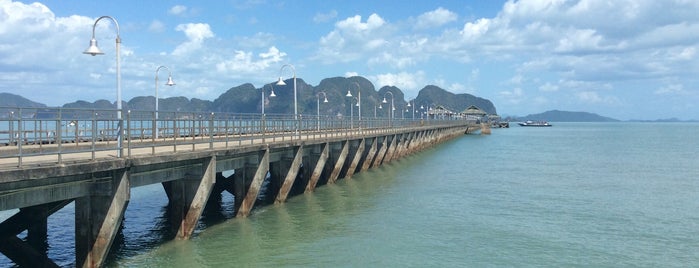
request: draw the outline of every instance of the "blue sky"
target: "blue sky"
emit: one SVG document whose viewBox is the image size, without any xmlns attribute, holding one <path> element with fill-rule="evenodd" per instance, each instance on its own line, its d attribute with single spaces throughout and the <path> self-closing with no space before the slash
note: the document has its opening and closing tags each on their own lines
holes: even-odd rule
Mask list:
<svg viewBox="0 0 699 268">
<path fill-rule="evenodd" d="M 231 87 L 250 82 L 258 87 L 276 80 L 283 64 L 294 64 L 297 76 L 315 86 L 324 78 L 359 75 L 371 80 L 376 89 L 388 85 L 397 86 L 411 99 L 426 85 L 436 85 L 455 93 L 467 93 L 492 100 L 501 115 L 523 115 L 551 110 L 586 111 L 621 119 L 653 119 L 662 118 L 699 119 L 699 1 L 675 0 L 628 0 L 416 1 L 276 1 L 259 0 L 239 1 L 118 1 L 54 0 L 37 2 L 0 0 L 0 91 L 17 94 L 53 107 L 78 100 L 116 99 L 115 52 L 116 30 L 109 20 L 101 20 L 97 27 L 96 38 L 105 55 L 93 57 L 82 54 L 89 44 L 93 23 L 99 16 L 107 15 L 116 19 L 120 26 L 122 85 L 123 100 L 154 94 L 155 69 L 162 64 L 170 69 L 177 86 L 159 88 L 160 97 L 182 96 L 213 100 Z M 158 75 L 163 84 L 168 75 L 162 68 Z M 282 76 L 290 77 L 286 69 Z"/>
</svg>

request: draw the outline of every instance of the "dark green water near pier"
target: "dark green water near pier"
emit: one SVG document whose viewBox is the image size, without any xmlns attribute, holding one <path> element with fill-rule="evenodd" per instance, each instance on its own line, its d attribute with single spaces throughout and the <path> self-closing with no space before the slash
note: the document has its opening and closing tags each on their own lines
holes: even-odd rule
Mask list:
<svg viewBox="0 0 699 268">
<path fill-rule="evenodd" d="M 316 189 L 314 193 L 291 197 L 286 204 L 259 207 L 247 218 L 234 218 L 200 229 L 192 240 L 158 243 L 167 235 L 163 230 L 165 198 L 160 187 L 143 187 L 134 190 L 124 224 L 124 240 L 108 263 L 109 267 L 260 267 L 283 266 L 312 267 L 479 267 L 487 266 L 526 267 L 691 267 L 699 264 L 699 123 L 558 123 L 550 128 L 528 128 L 513 126 L 509 129 L 494 129 L 492 135 L 466 135 L 383 166 Z M 72 265 L 72 226 L 50 224 L 55 218 L 72 218 L 71 208 L 49 219 L 51 240 L 63 234 L 71 238 L 52 244 L 48 254 L 62 265 Z"/>
</svg>

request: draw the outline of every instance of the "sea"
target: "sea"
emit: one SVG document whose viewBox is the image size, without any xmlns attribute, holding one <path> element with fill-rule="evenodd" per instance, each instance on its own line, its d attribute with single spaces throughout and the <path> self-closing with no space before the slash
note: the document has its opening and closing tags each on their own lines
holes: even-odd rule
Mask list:
<svg viewBox="0 0 699 268">
<path fill-rule="evenodd" d="M 491 135 L 465 135 L 330 185 L 319 186 L 314 193 L 293 196 L 285 204 L 257 206 L 248 218 L 234 218 L 232 195 L 224 196 L 221 211 L 206 212 L 191 240 L 173 240 L 167 224 L 165 193 L 158 185 L 134 188 L 121 231 L 106 264 L 109 267 L 698 267 L 699 260 L 699 123 L 554 123 L 553 127 L 541 128 L 512 126 L 506 129 L 493 129 Z M 69 205 L 49 218 L 49 257 L 62 266 L 74 266 L 73 206 Z M 14 265 L 0 254 L 0 268 Z"/>
</svg>

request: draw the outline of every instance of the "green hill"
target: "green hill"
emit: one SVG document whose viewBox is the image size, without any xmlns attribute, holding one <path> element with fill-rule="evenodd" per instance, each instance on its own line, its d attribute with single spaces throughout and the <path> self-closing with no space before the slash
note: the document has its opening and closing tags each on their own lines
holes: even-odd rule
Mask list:
<svg viewBox="0 0 699 268">
<path fill-rule="evenodd" d="M 534 121 L 567 122 L 618 122 L 619 120 L 611 118 L 598 115 L 593 113 L 585 112 L 576 112 L 566 111 L 552 110 L 537 114 L 531 114 L 523 117 L 519 117 L 511 118 L 510 122 L 511 121 L 525 121 L 529 120 Z"/>
<path fill-rule="evenodd" d="M 368 118 L 389 116 L 391 95 L 395 109 L 394 114 L 396 118 L 409 117 L 413 111 L 419 114 L 421 105 L 425 109 L 440 106 L 455 112 L 461 112 L 470 106 L 474 105 L 491 114 L 496 114 L 496 109 L 491 101 L 468 94 L 455 94 L 433 85 L 429 85 L 421 89 L 414 100 L 406 100 L 402 90 L 394 86 L 384 86 L 377 91 L 371 81 L 361 76 L 353 77 L 335 77 L 323 79 L 317 86 L 308 85 L 303 79 L 297 78 L 297 91 L 298 113 L 304 115 L 315 115 L 318 111 L 318 101 L 320 100 L 320 115 L 358 115 L 359 111 L 356 106 L 357 100 L 346 96 L 349 90 L 355 99 L 359 97 L 358 88 L 361 92 L 361 115 Z M 228 89 L 213 101 L 182 97 L 160 98 L 158 107 L 160 111 L 181 111 L 243 113 L 260 113 L 262 98 L 261 90 L 248 82 Z M 293 79 L 288 79 L 285 86 L 277 86 L 276 83 L 264 85 L 265 114 L 294 114 L 294 98 Z M 155 109 L 155 98 L 151 96 L 138 96 L 122 103 L 123 109 L 150 111 Z M 1 92 L 0 106 L 23 107 L 47 107 L 42 104 L 36 103 L 16 95 Z M 63 105 L 64 108 L 116 109 L 115 103 L 107 100 L 99 100 L 92 102 L 80 100 Z M 269 97 L 270 89 L 275 91 L 276 97 Z M 328 103 L 321 102 L 327 95 Z M 387 103 L 382 103 L 385 97 Z M 411 107 L 407 106 L 410 101 Z"/>
</svg>

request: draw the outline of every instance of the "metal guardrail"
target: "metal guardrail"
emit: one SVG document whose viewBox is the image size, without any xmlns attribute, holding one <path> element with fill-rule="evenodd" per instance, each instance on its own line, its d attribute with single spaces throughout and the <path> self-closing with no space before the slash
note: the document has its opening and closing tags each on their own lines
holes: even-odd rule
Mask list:
<svg viewBox="0 0 699 268">
<path fill-rule="evenodd" d="M 295 119 L 293 115 L 269 114 L 243 114 L 164 111 L 124 111 L 122 119 L 118 118 L 116 109 L 27 108 L 0 107 L 0 164 L 22 167 L 24 160 L 30 157 L 45 156 L 40 162 L 63 164 L 66 155 L 89 154 L 80 158 L 92 160 L 105 156 L 104 152 L 109 152 L 106 157 L 132 157 L 135 151 L 150 147 L 150 153 L 155 155 L 158 148 L 170 147 L 172 153 L 187 147 L 191 151 L 209 148 L 239 146 L 256 142 L 274 142 L 301 139 L 314 139 L 398 132 L 407 128 L 464 125 L 470 123 L 462 119 L 450 117 L 415 119 L 363 118 L 359 121 L 356 117 L 301 115 Z M 121 143 L 119 137 L 120 132 L 122 137 Z"/>
</svg>

